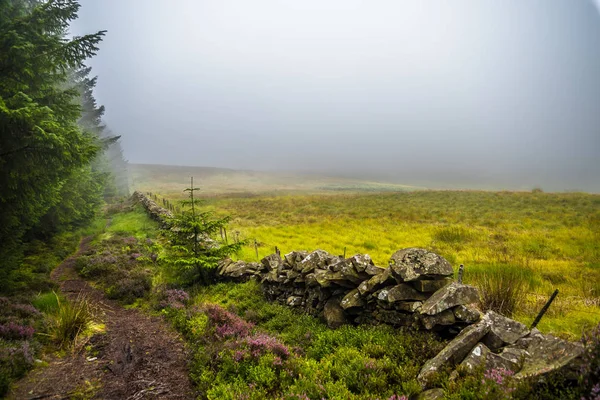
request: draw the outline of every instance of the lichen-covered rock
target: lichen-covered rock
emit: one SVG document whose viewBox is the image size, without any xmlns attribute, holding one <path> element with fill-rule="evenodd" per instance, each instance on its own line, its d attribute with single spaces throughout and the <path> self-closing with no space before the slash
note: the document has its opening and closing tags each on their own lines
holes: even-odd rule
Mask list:
<svg viewBox="0 0 600 400">
<path fill-rule="evenodd" d="M 499 355 L 504 358 L 508 360 L 512 363 L 518 365 L 520 370 L 520 368 L 526 358 L 530 355 L 526 350 L 518 348 L 512 346 L 508 346 L 503 348 Z"/>
<path fill-rule="evenodd" d="M 328 264 L 328 260 L 332 257 L 330 254 L 322 250 L 315 250 L 307 255 L 300 263 L 300 269 L 303 274 L 306 274 L 312 272 L 317 268 L 321 269 L 325 269 Z"/>
<path fill-rule="evenodd" d="M 417 290 L 421 292 L 427 293 L 431 293 L 435 292 L 440 289 L 452 282 L 452 278 L 443 278 L 441 279 L 419 280 L 415 281 L 411 281 L 410 284 Z"/>
<path fill-rule="evenodd" d="M 490 332 L 484 337 L 483 341 L 491 350 L 496 350 L 507 345 L 514 344 L 520 339 L 528 335 L 529 331 L 525 325 L 517 321 L 510 319 L 492 311 L 488 312 L 491 323 Z"/>
<path fill-rule="evenodd" d="M 368 276 L 363 272 L 359 273 L 356 268 L 351 262 L 347 262 L 345 259 L 339 262 L 340 268 L 339 272 L 340 272 L 343 278 L 357 285 L 364 281 Z"/>
<path fill-rule="evenodd" d="M 323 315 L 328 327 L 334 329 L 335 329 L 347 323 L 347 320 L 343 309 L 340 304 L 341 301 L 339 297 L 328 299 L 328 301 L 325 304 L 323 311 Z"/>
<path fill-rule="evenodd" d="M 302 303 L 302 297 L 298 296 L 291 296 L 287 298 L 286 303 L 288 306 L 292 307 L 296 307 L 301 305 Z"/>
<path fill-rule="evenodd" d="M 435 400 L 444 399 L 445 397 L 444 390 L 440 388 L 435 388 L 427 390 L 426 390 L 420 393 L 416 398 L 416 400 Z"/>
<path fill-rule="evenodd" d="M 355 270 L 359 273 L 365 272 L 368 267 L 373 267 L 374 264 L 371 258 L 368 254 L 363 255 L 361 254 L 357 254 L 347 259 L 346 261 L 354 266 Z"/>
<path fill-rule="evenodd" d="M 483 367 L 484 370 L 497 369 L 501 368 L 515 372 L 519 371 L 520 366 L 519 362 L 514 362 L 510 359 L 494 353 L 483 343 L 478 343 L 461 363 L 460 366 L 471 370 Z"/>
<path fill-rule="evenodd" d="M 281 258 L 278 254 L 274 253 L 276 254 L 272 254 L 265 257 L 261 260 L 261 264 L 269 271 L 278 269 L 278 268 L 283 262 Z"/>
<path fill-rule="evenodd" d="M 289 253 L 284 255 L 284 257 L 283 261 L 291 267 L 297 270 L 299 269 L 299 266 L 302 260 L 303 260 L 308 256 L 309 252 L 305 251 L 293 251 Z M 299 273 L 301 271 L 301 267 L 300 269 Z"/>
<path fill-rule="evenodd" d="M 398 284 L 388 289 L 387 298 L 387 302 L 393 303 L 399 301 L 404 301 L 409 300 L 420 301 L 425 300 L 429 297 L 427 295 L 416 290 L 411 286 L 407 284 Z"/>
<path fill-rule="evenodd" d="M 424 327 L 428 330 L 432 329 L 436 326 L 446 326 L 454 324 L 456 321 L 454 314 L 451 310 L 446 310 L 434 315 L 420 315 L 420 319 Z"/>
<path fill-rule="evenodd" d="M 378 290 L 383 287 L 392 285 L 396 283 L 391 274 L 391 269 L 386 269 L 382 272 L 373 276 L 369 279 L 362 282 L 358 287 L 359 292 L 363 295 L 374 292 Z"/>
<path fill-rule="evenodd" d="M 218 265 L 217 270 L 219 275 L 224 275 L 224 272 L 227 266 L 234 263 L 234 262 L 231 258 L 227 257 L 218 262 Z"/>
<path fill-rule="evenodd" d="M 391 257 L 391 268 L 394 276 L 399 283 L 413 281 L 421 279 L 449 276 L 453 275 L 453 270 L 449 262 L 442 257 L 434 253 L 424 249 L 418 248 L 407 248 L 395 252 Z"/>
<path fill-rule="evenodd" d="M 424 302 L 420 312 L 423 314 L 434 315 L 443 311 L 459 305 L 464 305 L 474 303 L 479 300 L 479 295 L 477 289 L 473 286 L 472 286 L 454 282 L 446 286 L 436 292 Z"/>
<path fill-rule="evenodd" d="M 486 314 L 477 324 L 469 326 L 463 330 L 451 341 L 447 344 L 445 348 L 434 357 L 426 362 L 420 371 L 417 379 L 423 387 L 427 387 L 430 383 L 432 377 L 438 372 L 440 368 L 446 365 L 454 366 L 461 362 L 465 357 L 484 335 L 488 333 L 490 328 L 490 321 Z"/>
<path fill-rule="evenodd" d="M 537 339 L 530 342 L 526 350 L 529 355 L 524 361 L 521 369 L 515 376 L 516 379 L 531 379 L 535 380 L 548 373 L 560 370 L 561 374 L 576 377 L 576 368 L 574 368 L 577 364 L 575 361 L 581 357 L 584 351 L 583 345 L 578 342 L 571 342 L 560 339 L 550 335 L 544 335 L 539 334 Z M 539 340 L 539 335 L 541 335 L 541 340 Z"/>
<path fill-rule="evenodd" d="M 345 310 L 352 308 L 362 307 L 366 304 L 364 300 L 361 296 L 360 293 L 356 288 L 346 294 L 340 303 L 341 307 Z"/>
<path fill-rule="evenodd" d="M 309 273 L 304 276 L 305 283 L 307 287 L 310 287 L 319 286 L 319 284 L 316 278 L 316 274 L 314 273 Z"/>
<path fill-rule="evenodd" d="M 223 270 L 223 274 L 231 278 L 239 278 L 243 276 L 253 269 L 253 263 L 247 263 L 243 261 L 237 261 L 226 266 Z"/>
<path fill-rule="evenodd" d="M 457 320 L 467 323 L 474 323 L 478 321 L 481 317 L 480 313 L 477 309 L 463 305 L 459 305 L 452 308 L 452 310 Z"/>
<path fill-rule="evenodd" d="M 373 276 L 377 275 L 384 272 L 387 268 L 380 267 L 375 265 L 367 265 L 364 272 L 368 275 Z"/>
<path fill-rule="evenodd" d="M 315 279 L 318 284 L 322 287 L 327 287 L 331 286 L 331 281 L 327 279 L 326 278 L 326 274 L 330 272 L 330 271 L 322 269 L 315 269 L 314 272 Z M 308 275 L 307 273 L 307 277 L 308 279 Z"/>
</svg>

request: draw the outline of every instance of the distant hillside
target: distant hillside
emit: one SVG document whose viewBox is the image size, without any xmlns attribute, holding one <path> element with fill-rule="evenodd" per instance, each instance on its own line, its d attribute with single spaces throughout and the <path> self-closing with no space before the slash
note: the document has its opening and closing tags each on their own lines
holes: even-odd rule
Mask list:
<svg viewBox="0 0 600 400">
<path fill-rule="evenodd" d="M 130 164 L 130 177 L 133 187 L 137 190 L 159 192 L 163 194 L 172 193 L 182 193 L 183 189 L 189 186 L 189 180 L 192 175 L 195 181 L 195 186 L 200 187 L 204 195 L 231 194 L 248 195 L 261 193 L 278 192 L 334 193 L 339 192 L 392 192 L 422 190 L 426 188 L 412 186 L 336 177 L 330 177 L 311 174 L 278 173 L 270 172 L 246 171 L 207 167 L 181 166 L 146 164 Z"/>
</svg>

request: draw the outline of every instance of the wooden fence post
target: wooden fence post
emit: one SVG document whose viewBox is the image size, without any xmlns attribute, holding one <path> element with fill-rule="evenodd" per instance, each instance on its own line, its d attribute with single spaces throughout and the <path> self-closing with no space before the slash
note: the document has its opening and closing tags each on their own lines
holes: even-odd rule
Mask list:
<svg viewBox="0 0 600 400">
<path fill-rule="evenodd" d="M 535 328 L 540 321 L 543 316 L 547 311 L 551 304 L 559 293 L 559 289 L 556 289 L 550 297 L 549 299 L 543 307 L 533 322 L 530 328 L 531 329 Z"/>
</svg>

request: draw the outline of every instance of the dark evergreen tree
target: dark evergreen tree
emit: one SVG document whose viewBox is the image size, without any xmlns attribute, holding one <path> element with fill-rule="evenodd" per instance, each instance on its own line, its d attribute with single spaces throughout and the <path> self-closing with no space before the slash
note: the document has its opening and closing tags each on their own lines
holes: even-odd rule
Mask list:
<svg viewBox="0 0 600 400">
<path fill-rule="evenodd" d="M 69 84 L 69 71 L 82 68 L 85 60 L 96 53 L 104 32 L 68 39 L 64 36 L 70 22 L 75 18 L 80 5 L 74 0 L 35 1 L 31 0 L 1 0 L 0 5 L 0 102 L 0 261 L 0 270 L 16 266 L 20 254 L 19 247 L 23 234 L 37 223 L 60 200 L 62 188 L 76 172 L 86 167 L 102 148 L 94 134 L 80 129 L 77 123 L 81 116 L 81 107 L 76 100 L 79 94 L 76 88 Z"/>
</svg>

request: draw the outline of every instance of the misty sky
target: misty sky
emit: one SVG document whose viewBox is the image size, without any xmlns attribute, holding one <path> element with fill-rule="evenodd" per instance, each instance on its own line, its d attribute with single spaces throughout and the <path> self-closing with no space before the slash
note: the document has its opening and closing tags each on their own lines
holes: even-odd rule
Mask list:
<svg viewBox="0 0 600 400">
<path fill-rule="evenodd" d="M 348 0 L 81 0 L 80 18 L 71 27 L 75 36 L 103 29 L 109 30 L 97 56 L 89 63 L 99 77 L 96 98 L 108 108 L 104 119 L 114 132 L 120 135 L 129 162 L 225 167 L 239 169 L 318 172 L 440 187 L 528 189 L 538 185 L 547 190 L 600 190 L 600 15 L 591 0 L 374 0 L 366 1 Z"/>
</svg>

